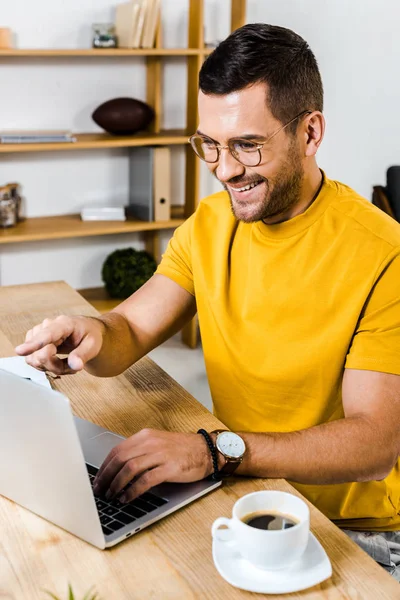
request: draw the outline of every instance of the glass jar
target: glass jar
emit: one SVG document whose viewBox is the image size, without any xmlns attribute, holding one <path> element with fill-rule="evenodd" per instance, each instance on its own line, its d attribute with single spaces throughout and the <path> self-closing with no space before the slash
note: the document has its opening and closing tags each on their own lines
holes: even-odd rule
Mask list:
<svg viewBox="0 0 400 600">
<path fill-rule="evenodd" d="M 11 197 L 15 199 L 16 204 L 17 216 L 17 220 L 19 223 L 22 219 L 22 212 L 21 208 L 22 202 L 22 198 L 20 194 L 20 185 L 17 183 L 9 183 L 5 186 L 9 188 Z"/>
<path fill-rule="evenodd" d="M 16 199 L 11 196 L 11 192 L 8 186 L 4 186 L 0 188 L 0 227 L 5 228 L 12 227 L 17 224 L 17 204 Z"/>
<path fill-rule="evenodd" d="M 118 45 L 117 41 L 117 37 L 114 24 L 112 23 L 100 23 L 98 24 L 93 24 L 92 27 L 93 34 L 92 35 L 92 44 L 93 48 L 116 48 Z"/>
</svg>

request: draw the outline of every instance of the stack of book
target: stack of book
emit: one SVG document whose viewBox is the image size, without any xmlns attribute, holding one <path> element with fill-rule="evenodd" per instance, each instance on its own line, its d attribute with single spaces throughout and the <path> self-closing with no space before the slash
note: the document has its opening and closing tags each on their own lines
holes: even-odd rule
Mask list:
<svg viewBox="0 0 400 600">
<path fill-rule="evenodd" d="M 76 138 L 69 131 L 39 130 L 41 131 L 33 130 L 4 130 L 0 132 L 0 143 L 7 144 L 39 143 L 56 143 L 75 142 Z"/>
<path fill-rule="evenodd" d="M 123 48 L 150 48 L 154 47 L 157 27 L 160 17 L 161 0 L 130 0 L 129 2 L 125 2 L 117 5 L 115 27 L 118 40 L 118 47 Z"/>
</svg>

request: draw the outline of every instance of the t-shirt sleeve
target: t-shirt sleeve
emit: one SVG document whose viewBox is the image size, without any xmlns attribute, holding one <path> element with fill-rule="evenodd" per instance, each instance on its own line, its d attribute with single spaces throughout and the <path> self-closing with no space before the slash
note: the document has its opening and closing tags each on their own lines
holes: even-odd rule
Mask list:
<svg viewBox="0 0 400 600">
<path fill-rule="evenodd" d="M 400 257 L 397 253 L 385 266 L 372 289 L 363 309 L 347 356 L 345 367 L 356 369 L 371 370 L 400 375 Z"/>
<path fill-rule="evenodd" d="M 191 256 L 192 246 L 192 234 L 194 219 L 196 212 L 185 221 L 175 232 L 169 243 L 160 263 L 156 271 L 157 274 L 161 274 L 171 279 L 194 296 L 195 295 Z"/>
</svg>

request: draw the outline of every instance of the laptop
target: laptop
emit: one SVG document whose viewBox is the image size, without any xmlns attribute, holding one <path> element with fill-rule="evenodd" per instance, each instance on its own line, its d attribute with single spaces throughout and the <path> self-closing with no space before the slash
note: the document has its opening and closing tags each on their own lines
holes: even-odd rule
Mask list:
<svg viewBox="0 0 400 600">
<path fill-rule="evenodd" d="M 222 483 L 208 479 L 186 484 L 166 483 L 157 486 L 128 504 L 122 504 L 117 500 L 107 502 L 104 498 L 96 497 L 92 490 L 94 477 L 110 450 L 125 438 L 83 419 L 73 416 L 68 398 L 63 394 L 0 369 L 0 454 L 2 461 L 0 472 L 0 494 L 95 546 L 102 549 L 114 546 L 148 526 L 218 487 Z"/>
</svg>

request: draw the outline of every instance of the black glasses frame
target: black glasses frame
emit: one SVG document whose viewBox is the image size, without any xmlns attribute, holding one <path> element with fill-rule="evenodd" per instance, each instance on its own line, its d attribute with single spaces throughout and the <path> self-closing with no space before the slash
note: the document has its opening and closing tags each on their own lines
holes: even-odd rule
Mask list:
<svg viewBox="0 0 400 600">
<path fill-rule="evenodd" d="M 199 134 L 194 134 L 188 139 L 195 153 L 200 159 L 209 164 L 214 164 L 218 162 L 220 158 L 220 152 L 224 149 L 228 149 L 233 158 L 244 166 L 256 167 L 261 163 L 262 157 L 261 151 L 264 145 L 277 135 L 279 133 L 299 118 L 307 114 L 310 114 L 314 111 L 308 110 L 304 110 L 274 132 L 265 141 L 258 143 L 249 141 L 248 139 L 240 138 L 235 138 L 229 141 L 225 146 L 214 143 L 214 141 L 207 137 Z M 258 151 L 259 159 L 255 164 L 247 165 L 238 158 L 236 150 L 234 148 L 234 144 L 241 141 L 247 143 L 254 143 L 254 150 L 249 151 L 249 155 Z M 217 158 L 211 161 L 206 159 L 199 155 L 195 146 L 195 139 L 200 138 L 212 141 L 217 152 Z"/>
</svg>

